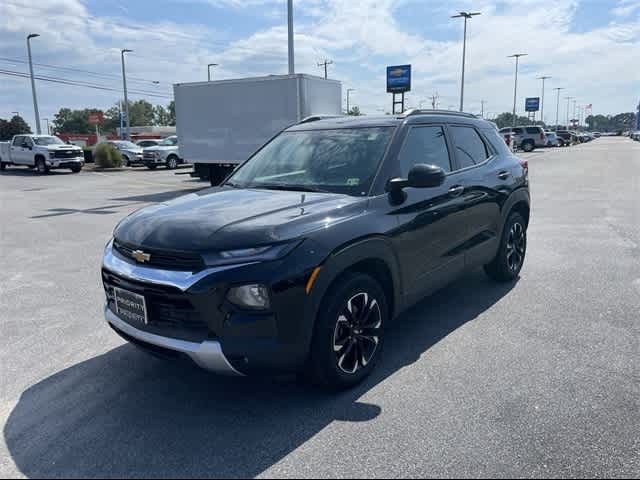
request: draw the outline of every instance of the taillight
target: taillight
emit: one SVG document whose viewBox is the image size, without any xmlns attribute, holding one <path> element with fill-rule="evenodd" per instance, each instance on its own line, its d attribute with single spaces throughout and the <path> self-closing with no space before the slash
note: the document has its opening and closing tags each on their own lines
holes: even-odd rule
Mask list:
<svg viewBox="0 0 640 480">
<path fill-rule="evenodd" d="M 540 139 L 543 140 L 545 140 L 545 134 L 543 133 L 540 134 Z"/>
<path fill-rule="evenodd" d="M 510 135 L 506 135 L 505 138 L 506 145 L 509 146 L 511 142 L 511 137 Z"/>
</svg>

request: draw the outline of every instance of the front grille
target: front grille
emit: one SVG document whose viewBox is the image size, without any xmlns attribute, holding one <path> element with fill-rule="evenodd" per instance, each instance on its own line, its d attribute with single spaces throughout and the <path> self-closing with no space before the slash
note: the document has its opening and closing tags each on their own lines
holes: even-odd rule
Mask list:
<svg viewBox="0 0 640 480">
<path fill-rule="evenodd" d="M 55 159 L 56 158 L 74 158 L 79 157 L 82 155 L 78 152 L 73 150 L 58 150 L 54 152 Z"/>
<path fill-rule="evenodd" d="M 109 308 L 116 314 L 113 288 L 117 287 L 144 296 L 147 310 L 148 325 L 138 324 L 132 326 L 136 328 L 157 335 L 195 342 L 201 342 L 209 336 L 209 328 L 206 321 L 189 300 L 185 294 L 174 289 L 145 285 L 138 282 L 132 282 L 122 278 L 110 272 L 103 270 L 103 282 Z"/>
<path fill-rule="evenodd" d="M 143 158 L 149 160 L 154 160 L 155 158 L 155 154 L 151 152 L 144 152 L 143 154 Z"/>
<path fill-rule="evenodd" d="M 140 248 L 117 241 L 114 241 L 114 248 L 117 252 L 126 257 L 135 261 L 134 252 L 140 250 L 150 255 L 150 259 L 143 264 L 164 269 L 171 270 L 195 272 L 202 270 L 205 266 L 202 257 L 198 254 L 186 252 L 170 251 L 156 249 Z"/>
</svg>

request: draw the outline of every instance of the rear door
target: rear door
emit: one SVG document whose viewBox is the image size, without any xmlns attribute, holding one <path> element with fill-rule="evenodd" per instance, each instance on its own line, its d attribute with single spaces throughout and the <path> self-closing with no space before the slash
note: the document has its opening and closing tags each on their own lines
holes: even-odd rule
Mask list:
<svg viewBox="0 0 640 480">
<path fill-rule="evenodd" d="M 454 162 L 446 136 L 446 129 L 444 125 L 436 124 L 410 126 L 398 156 L 399 166 L 399 176 L 406 179 L 412 167 L 418 164 L 428 164 L 440 166 L 448 175 L 443 185 L 435 188 L 405 188 L 406 199 L 392 212 L 398 216 L 399 227 L 392 237 L 400 260 L 404 285 L 408 303 L 412 303 L 426 294 L 444 285 L 459 275 L 464 268 L 464 253 L 461 247 L 465 240 L 466 227 L 464 217 L 463 200 L 456 188 L 458 179 L 451 176 Z"/>
</svg>

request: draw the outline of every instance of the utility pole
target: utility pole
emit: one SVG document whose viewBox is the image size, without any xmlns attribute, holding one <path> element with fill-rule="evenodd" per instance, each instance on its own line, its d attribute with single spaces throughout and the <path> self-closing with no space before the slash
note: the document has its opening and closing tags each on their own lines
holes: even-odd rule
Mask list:
<svg viewBox="0 0 640 480">
<path fill-rule="evenodd" d="M 332 65 L 334 62 L 330 60 L 325 59 L 325 61 L 321 63 L 318 64 L 318 67 L 324 67 L 324 78 L 327 79 L 328 79 L 328 65 Z"/>
<path fill-rule="evenodd" d="M 351 114 L 350 113 L 350 93 L 356 90 L 351 88 L 349 89 L 347 89 L 347 115 Z"/>
<path fill-rule="evenodd" d="M 208 64 L 208 80 L 210 83 L 212 78 L 211 73 L 211 67 L 216 67 L 220 65 L 216 63 L 210 63 L 212 64 Z"/>
<path fill-rule="evenodd" d="M 575 124 L 574 120 L 576 120 L 576 116 L 577 100 L 574 99 L 573 104 L 573 113 L 572 124 Z"/>
<path fill-rule="evenodd" d="M 295 67 L 294 44 L 294 29 L 293 6 L 293 0 L 288 0 L 288 67 L 289 75 L 295 75 Z"/>
<path fill-rule="evenodd" d="M 131 139 L 130 132 L 130 126 L 129 107 L 127 89 L 126 79 L 125 60 L 125 53 L 129 53 L 133 50 L 126 49 L 122 49 L 121 52 L 122 69 L 124 97 L 125 107 L 126 135 L 126 139 L 129 140 Z"/>
<path fill-rule="evenodd" d="M 481 118 L 485 119 L 484 118 L 484 106 L 486 102 L 484 101 L 486 100 L 481 100 Z"/>
<path fill-rule="evenodd" d="M 556 128 L 556 133 L 559 129 L 559 112 L 560 96 L 560 92 L 565 89 L 563 88 L 565 87 L 559 87 L 554 89 L 557 93 L 557 101 L 556 120 L 555 124 Z"/>
<path fill-rule="evenodd" d="M 439 94 L 437 91 L 432 97 L 431 95 L 432 109 L 435 110 L 436 110 L 438 105 L 439 95 Z"/>
<path fill-rule="evenodd" d="M 49 126 L 49 119 L 47 118 L 42 119 L 46 122 L 46 125 L 47 135 L 49 135 L 51 134 Z"/>
<path fill-rule="evenodd" d="M 518 53 L 520 54 L 515 54 L 508 57 L 509 58 L 516 58 L 515 75 L 514 97 L 513 110 L 513 127 L 516 127 L 517 121 L 516 112 L 517 92 L 518 78 L 519 58 L 529 54 Z"/>
<path fill-rule="evenodd" d="M 466 51 L 467 29 L 467 24 L 468 20 L 475 16 L 481 15 L 480 12 L 471 13 L 467 12 L 460 12 L 459 14 L 451 17 L 452 18 L 464 18 L 464 34 L 463 45 L 462 68 L 461 88 L 460 101 L 460 112 L 464 112 L 464 97 L 465 75 Z"/>
<path fill-rule="evenodd" d="M 36 131 L 39 136 L 41 133 L 41 127 L 38 107 L 36 91 L 32 58 L 31 47 L 30 43 L 31 39 L 36 38 L 40 36 L 39 34 L 30 34 L 27 38 L 27 44 L 30 75 L 32 90 L 33 101 L 36 124 Z"/>
<path fill-rule="evenodd" d="M 570 106 L 570 101 L 574 99 L 576 97 L 572 97 L 568 96 L 569 97 L 566 97 L 567 102 L 566 115 L 566 125 L 568 130 L 570 128 L 569 124 L 570 110 L 569 112 Z"/>
<path fill-rule="evenodd" d="M 542 76 L 537 78 L 542 81 L 542 92 L 541 113 L 541 120 L 544 125 L 545 120 L 544 119 L 544 111 L 545 91 L 545 80 L 553 78 L 550 76 Z"/>
</svg>

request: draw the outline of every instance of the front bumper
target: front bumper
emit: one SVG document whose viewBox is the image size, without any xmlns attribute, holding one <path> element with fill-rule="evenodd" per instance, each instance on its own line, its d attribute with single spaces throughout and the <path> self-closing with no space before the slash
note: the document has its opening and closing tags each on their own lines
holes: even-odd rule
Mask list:
<svg viewBox="0 0 640 480">
<path fill-rule="evenodd" d="M 125 338 L 129 337 L 136 340 L 144 345 L 149 345 L 186 355 L 200 367 L 219 374 L 241 376 L 242 374 L 235 369 L 229 362 L 222 351 L 221 346 L 219 342 L 210 340 L 198 343 L 169 338 L 149 333 L 136 328 L 122 320 L 113 313 L 107 304 L 104 309 L 105 318 L 110 325 L 120 334 Z"/>
<path fill-rule="evenodd" d="M 111 244 L 106 247 L 103 263 L 102 275 L 107 301 L 105 316 L 108 323 L 126 339 L 136 343 L 185 354 L 199 366 L 217 373 L 248 374 L 296 372 L 302 369 L 307 358 L 313 331 L 313 320 L 317 314 L 304 289 L 315 259 L 307 254 L 294 252 L 285 260 L 257 263 L 249 263 L 207 268 L 198 272 L 167 270 L 139 264 L 116 251 Z M 248 283 L 261 283 L 267 285 L 271 293 L 271 307 L 269 311 L 251 311 L 237 307 L 227 300 L 227 293 L 232 286 Z M 143 296 L 147 304 L 148 324 L 135 324 L 118 317 L 112 296 L 113 288 L 119 288 Z"/>
<path fill-rule="evenodd" d="M 56 158 L 50 159 L 46 162 L 49 167 L 54 169 L 63 168 L 70 168 L 78 166 L 84 166 L 85 161 L 84 157 L 78 157 L 74 158 L 70 158 L 60 159 Z"/>
</svg>

